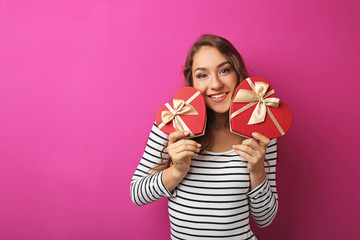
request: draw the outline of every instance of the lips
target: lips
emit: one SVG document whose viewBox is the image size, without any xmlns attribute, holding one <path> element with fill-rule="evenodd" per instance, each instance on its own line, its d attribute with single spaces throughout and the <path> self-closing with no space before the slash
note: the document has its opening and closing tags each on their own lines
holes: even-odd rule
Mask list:
<svg viewBox="0 0 360 240">
<path fill-rule="evenodd" d="M 208 96 L 212 101 L 216 102 L 220 102 L 224 100 L 228 94 L 228 92 L 221 92 L 223 93 L 219 93 L 208 95 Z"/>
<path fill-rule="evenodd" d="M 220 98 L 226 95 L 228 93 L 220 93 L 222 94 L 210 95 L 211 98 Z"/>
</svg>

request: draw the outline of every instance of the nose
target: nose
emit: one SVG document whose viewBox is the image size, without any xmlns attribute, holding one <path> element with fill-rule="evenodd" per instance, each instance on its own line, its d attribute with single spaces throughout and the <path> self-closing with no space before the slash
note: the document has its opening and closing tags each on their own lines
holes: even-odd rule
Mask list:
<svg viewBox="0 0 360 240">
<path fill-rule="evenodd" d="M 215 90 L 219 89 L 223 87 L 223 84 L 221 80 L 218 75 L 213 75 L 213 77 L 211 79 L 211 83 L 210 87 Z"/>
</svg>

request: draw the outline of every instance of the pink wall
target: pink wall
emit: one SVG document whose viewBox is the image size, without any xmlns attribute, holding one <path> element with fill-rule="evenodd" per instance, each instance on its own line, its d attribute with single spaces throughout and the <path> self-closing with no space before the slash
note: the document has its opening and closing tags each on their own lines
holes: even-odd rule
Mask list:
<svg viewBox="0 0 360 240">
<path fill-rule="evenodd" d="M 278 94 L 293 110 L 294 122 L 291 131 L 279 140 L 278 190 L 280 199 L 279 215 L 268 229 L 255 229 L 259 239 L 354 239 L 359 236 L 359 140 L 359 105 L 355 95 L 359 93 L 360 39 L 359 1 L 304 0 L 300 1 L 277 0 L 235 1 L 170 1 L 66 0 L 52 1 L 0 0 L 0 239 L 74 240 L 79 239 L 169 239 L 166 199 L 141 208 L 134 205 L 129 196 L 130 180 L 141 156 L 157 108 L 171 97 L 175 90 L 182 85 L 181 69 L 189 46 L 201 33 L 215 33 L 230 39 L 243 55 L 252 73 L 265 77 L 273 84 Z"/>
</svg>

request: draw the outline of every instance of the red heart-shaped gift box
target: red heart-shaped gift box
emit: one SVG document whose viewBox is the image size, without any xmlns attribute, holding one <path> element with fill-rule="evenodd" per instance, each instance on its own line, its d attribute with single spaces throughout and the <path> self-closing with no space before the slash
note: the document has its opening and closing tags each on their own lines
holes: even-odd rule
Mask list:
<svg viewBox="0 0 360 240">
<path fill-rule="evenodd" d="M 156 114 L 156 123 L 160 130 L 161 130 L 167 134 L 169 134 L 177 130 L 186 131 L 190 131 L 190 137 L 195 137 L 203 135 L 205 131 L 206 119 L 206 107 L 204 99 L 201 93 L 196 89 L 192 87 L 185 87 L 178 90 L 174 95 L 172 101 L 160 107 Z"/>
<path fill-rule="evenodd" d="M 233 97 L 230 112 L 230 128 L 232 132 L 248 137 L 252 137 L 252 132 L 257 132 L 271 139 L 284 135 L 289 130 L 292 123 L 292 114 L 289 108 L 285 103 L 275 96 L 275 91 L 272 85 L 265 79 L 261 77 L 251 77 L 242 81 L 237 88 Z"/>
</svg>

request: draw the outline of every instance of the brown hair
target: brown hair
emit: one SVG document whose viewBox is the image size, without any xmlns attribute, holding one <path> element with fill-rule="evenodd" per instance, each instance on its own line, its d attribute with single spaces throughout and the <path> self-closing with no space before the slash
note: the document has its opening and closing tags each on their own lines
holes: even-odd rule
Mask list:
<svg viewBox="0 0 360 240">
<path fill-rule="evenodd" d="M 226 39 L 222 37 L 215 35 L 210 34 L 206 34 L 201 36 L 192 46 L 189 51 L 186 59 L 184 68 L 183 72 L 185 79 L 185 86 L 193 86 L 192 66 L 195 54 L 204 46 L 210 46 L 215 48 L 221 52 L 230 63 L 235 71 L 238 79 L 237 86 L 240 82 L 248 77 L 248 72 L 245 66 L 243 59 L 239 53 L 233 45 Z M 205 133 L 206 135 L 193 139 L 202 144 L 202 151 L 206 149 L 211 143 L 212 138 L 210 133 L 209 128 L 213 127 L 215 121 L 215 117 L 213 111 L 207 108 L 207 123 Z M 150 171 L 161 171 L 171 166 L 172 162 L 169 156 L 165 164 L 163 156 L 168 144 L 166 144 L 161 152 L 161 163 Z"/>
</svg>

